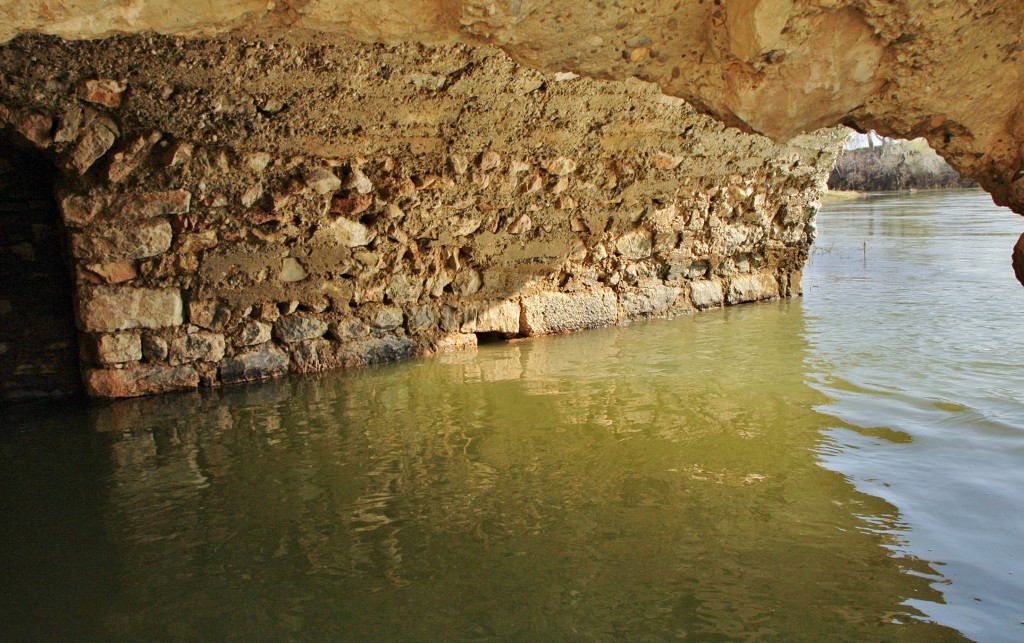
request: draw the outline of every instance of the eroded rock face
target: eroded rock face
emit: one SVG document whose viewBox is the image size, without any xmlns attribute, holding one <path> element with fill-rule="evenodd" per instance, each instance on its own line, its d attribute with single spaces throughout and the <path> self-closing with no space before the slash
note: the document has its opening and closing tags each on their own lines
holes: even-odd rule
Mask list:
<svg viewBox="0 0 1024 643">
<path fill-rule="evenodd" d="M 1024 214 L 1024 125 L 1021 53 L 1024 36 L 1024 8 L 1015 0 L 963 2 L 852 0 L 724 0 L 670 3 L 657 2 L 601 3 L 572 0 L 389 0 L 373 3 L 342 0 L 267 3 L 257 0 L 210 3 L 186 0 L 176 2 L 0 0 L 0 41 L 31 30 L 70 38 L 95 38 L 117 32 L 206 33 L 258 27 L 296 34 L 304 30 L 339 33 L 365 41 L 475 42 L 498 46 L 529 67 L 551 72 L 573 71 L 600 78 L 642 78 L 733 125 L 781 139 L 839 123 L 907 138 L 922 136 L 960 172 L 978 180 L 999 202 Z M 81 152 L 87 157 L 105 145 L 107 129 L 95 125 L 96 136 Z M 424 90 L 436 91 L 440 76 L 427 72 L 417 81 Z M 107 91 L 98 95 L 114 101 L 119 94 Z"/>
<path fill-rule="evenodd" d="M 71 43 L 50 37 L 22 37 L 0 50 L 2 136 L 32 148 L 66 169 L 56 185 L 73 266 L 83 353 L 86 386 L 94 396 L 125 396 L 371 363 L 475 345 L 477 334 L 516 336 L 553 333 L 799 293 L 799 274 L 812 239 L 816 202 L 844 135 L 839 129 L 801 136 L 784 145 L 724 126 L 647 83 L 594 81 L 571 74 L 545 75 L 522 67 L 494 48 L 361 45 L 338 36 L 274 42 L 238 35 L 207 39 L 137 36 Z M 83 171 L 64 162 L 101 118 L 117 136 Z"/>
</svg>

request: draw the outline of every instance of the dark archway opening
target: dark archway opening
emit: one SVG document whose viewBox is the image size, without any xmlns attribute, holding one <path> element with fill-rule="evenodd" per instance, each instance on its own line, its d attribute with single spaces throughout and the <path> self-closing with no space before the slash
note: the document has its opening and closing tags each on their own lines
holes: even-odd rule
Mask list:
<svg viewBox="0 0 1024 643">
<path fill-rule="evenodd" d="M 0 402 L 60 397 L 78 394 L 81 390 L 77 344 L 72 301 L 72 286 L 63 254 L 63 227 L 54 195 L 56 170 L 51 163 L 28 150 L 0 141 Z"/>
<path fill-rule="evenodd" d="M 498 332 L 477 332 L 476 335 L 478 345 L 494 344 L 507 342 L 510 338 L 510 336 L 504 333 Z"/>
</svg>

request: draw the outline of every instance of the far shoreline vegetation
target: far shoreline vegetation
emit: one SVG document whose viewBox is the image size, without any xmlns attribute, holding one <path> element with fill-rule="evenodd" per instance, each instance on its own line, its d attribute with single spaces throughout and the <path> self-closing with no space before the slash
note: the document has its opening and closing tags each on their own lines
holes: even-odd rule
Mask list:
<svg viewBox="0 0 1024 643">
<path fill-rule="evenodd" d="M 970 179 L 964 179 L 935 152 L 930 148 L 924 139 L 905 140 L 891 139 L 870 132 L 866 135 L 853 133 L 828 180 L 829 192 L 867 192 L 977 187 L 977 183 Z"/>
</svg>

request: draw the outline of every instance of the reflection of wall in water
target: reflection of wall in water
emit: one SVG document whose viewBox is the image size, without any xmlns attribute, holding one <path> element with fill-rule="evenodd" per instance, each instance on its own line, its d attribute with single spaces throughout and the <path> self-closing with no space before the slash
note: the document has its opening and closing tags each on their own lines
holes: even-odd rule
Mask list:
<svg viewBox="0 0 1024 643">
<path fill-rule="evenodd" d="M 389 609 L 408 631 L 426 637 L 429 625 L 414 618 L 430 612 L 441 626 L 455 627 L 465 616 L 451 605 L 488 605 L 477 617 L 497 627 L 525 616 L 515 604 L 541 606 L 551 631 L 569 631 L 570 623 L 610 635 L 646 610 L 663 629 L 684 621 L 693 632 L 729 631 L 736 636 L 771 615 L 773 632 L 824 631 L 858 617 L 873 628 L 878 614 L 907 611 L 899 605 L 906 596 L 930 595 L 926 583 L 900 572 L 900 565 L 928 570 L 912 560 L 894 561 L 860 516 L 871 516 L 896 533 L 899 521 L 892 507 L 856 492 L 837 475 L 819 468 L 814 457 L 829 421 L 810 409 L 823 398 L 803 383 L 804 344 L 798 306 L 770 306 L 672 323 L 656 323 L 486 349 L 478 357 L 454 356 L 339 376 L 188 397 L 197 410 L 187 419 L 177 414 L 183 400 L 127 401 L 101 409 L 96 426 L 112 433 L 112 448 L 119 454 L 109 520 L 122 526 L 131 567 L 187 576 L 176 598 L 161 604 L 168 614 L 217 594 L 230 597 L 239 610 L 260 606 L 270 624 L 283 615 L 272 590 L 284 582 L 305 607 L 289 609 L 307 616 L 344 593 L 347 605 L 324 623 L 346 622 L 358 633 L 375 609 Z M 135 576 L 132 589 L 141 598 L 159 589 L 148 576 Z M 121 613 L 126 631 L 143 627 L 138 614 Z M 241 574 L 251 577 L 245 594 L 232 585 Z M 803 613 L 806 623 L 786 621 Z"/>
</svg>

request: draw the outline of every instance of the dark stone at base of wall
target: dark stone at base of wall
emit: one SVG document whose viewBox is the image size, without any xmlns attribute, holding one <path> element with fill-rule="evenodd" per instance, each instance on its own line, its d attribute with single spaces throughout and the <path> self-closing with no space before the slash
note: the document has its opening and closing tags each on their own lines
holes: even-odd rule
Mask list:
<svg viewBox="0 0 1024 643">
<path fill-rule="evenodd" d="M 221 367 L 221 378 L 224 383 L 232 383 L 264 379 L 281 375 L 288 373 L 289 358 L 286 353 L 272 346 L 268 346 L 257 351 L 235 356 L 224 361 Z"/>
</svg>

